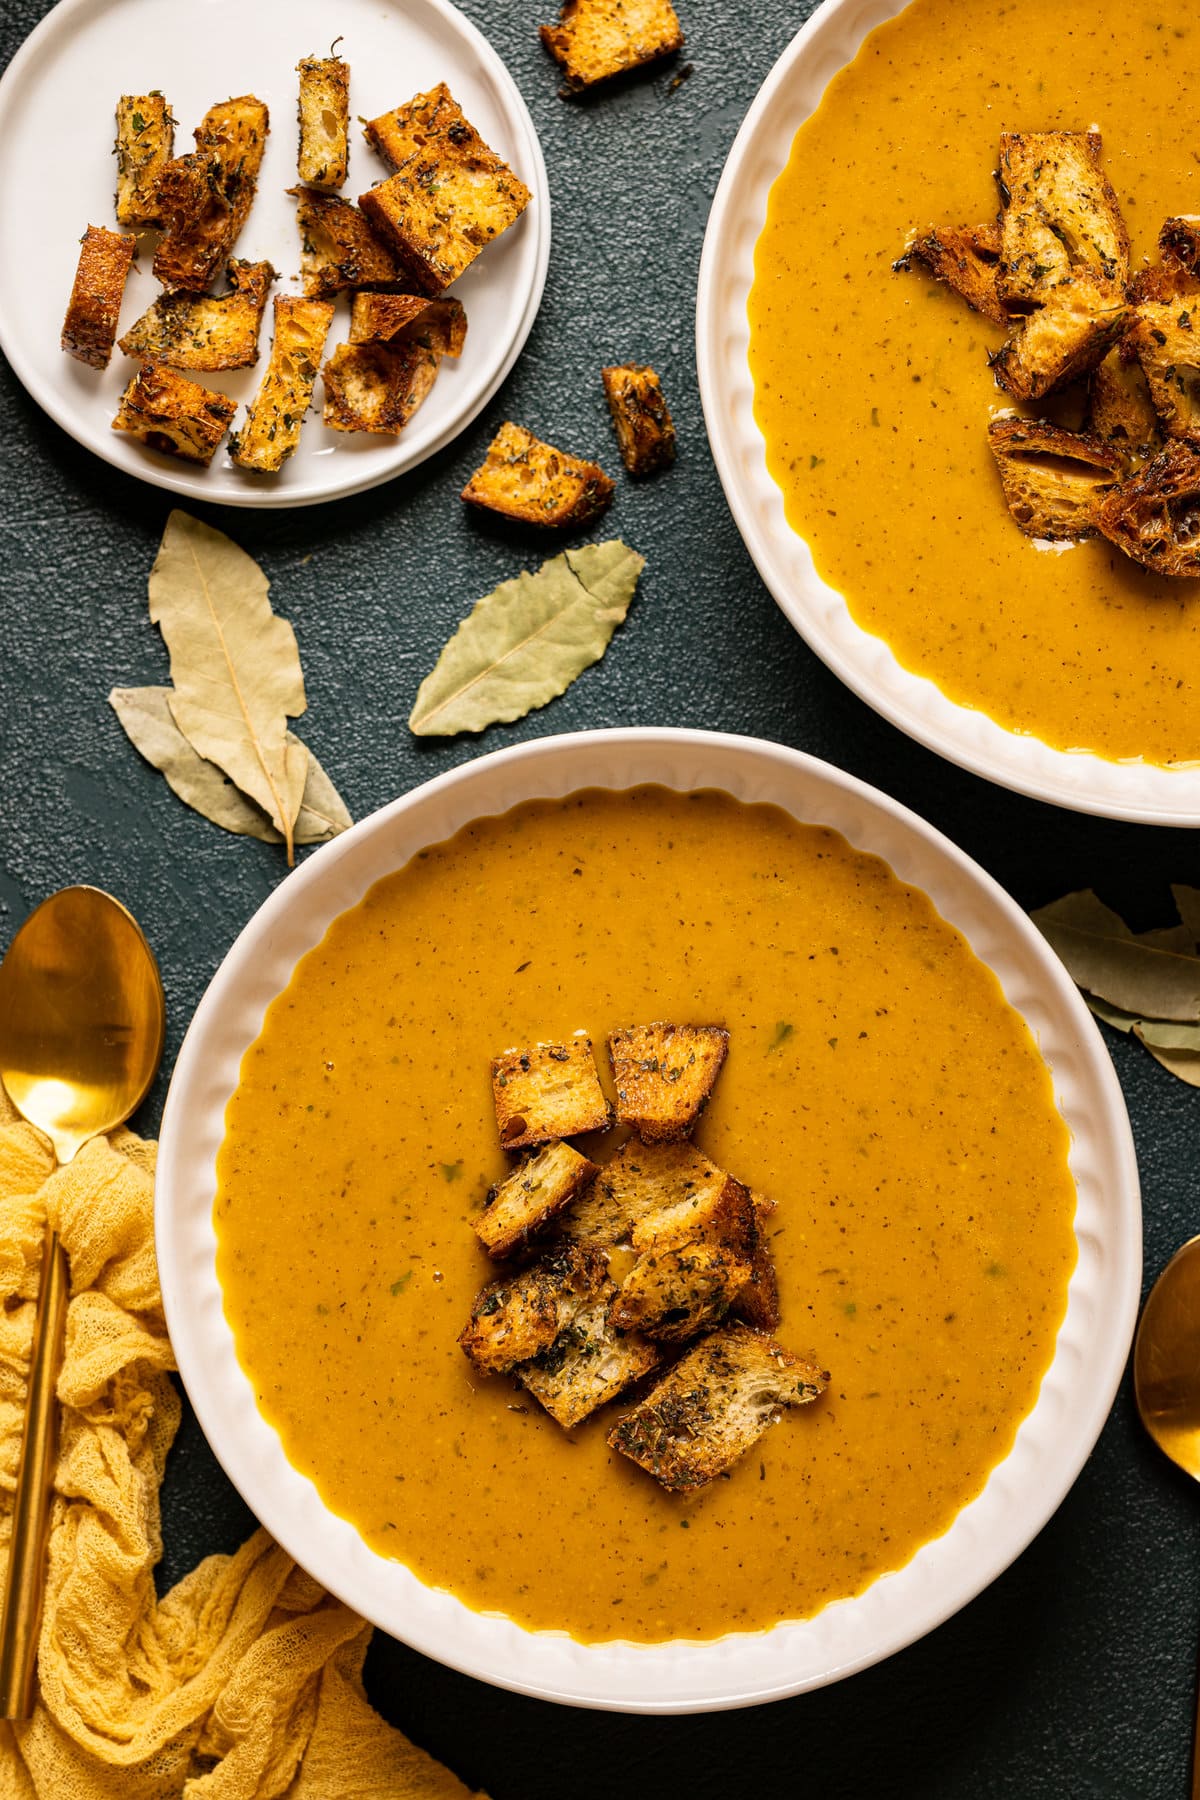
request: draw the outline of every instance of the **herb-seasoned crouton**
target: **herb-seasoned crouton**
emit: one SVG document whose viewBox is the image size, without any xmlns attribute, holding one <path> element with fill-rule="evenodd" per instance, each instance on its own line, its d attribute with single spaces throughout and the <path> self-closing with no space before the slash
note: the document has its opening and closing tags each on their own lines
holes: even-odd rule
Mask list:
<svg viewBox="0 0 1200 1800">
<path fill-rule="evenodd" d="M 323 423 L 333 430 L 395 435 L 409 422 L 435 384 L 440 358 L 415 343 L 396 347 L 381 343 L 339 345 L 322 370 L 325 392 Z"/>
<path fill-rule="evenodd" d="M 213 297 L 180 290 L 164 293 L 120 339 L 120 347 L 127 356 L 160 359 L 180 369 L 211 371 L 250 367 L 257 361 L 259 328 L 275 273 L 270 264 L 232 261 L 228 271 L 230 293 Z"/>
<path fill-rule="evenodd" d="M 609 505 L 613 496 L 613 482 L 596 464 L 580 460 L 538 440 L 523 428 L 506 421 L 489 446 L 486 458 L 460 495 L 466 503 L 527 523 L 550 528 L 579 528 L 590 522 Z"/>
<path fill-rule="evenodd" d="M 549 1349 L 574 1320 L 581 1309 L 612 1293 L 606 1258 L 601 1251 L 585 1246 L 569 1247 L 545 1257 L 520 1274 L 489 1283 L 476 1298 L 469 1323 L 459 1338 L 460 1347 L 477 1368 L 486 1373 L 505 1373 Z"/>
<path fill-rule="evenodd" d="M 563 68 L 570 87 L 580 89 L 678 52 L 685 38 L 670 0 L 564 0 L 558 25 L 539 28 L 543 44 Z"/>
<path fill-rule="evenodd" d="M 674 464 L 676 450 L 675 429 L 663 393 L 660 378 L 651 367 L 609 366 L 602 369 L 602 378 L 624 466 L 632 476 L 643 477 Z"/>
<path fill-rule="evenodd" d="M 1108 495 L 1096 519 L 1100 531 L 1127 555 L 1162 576 L 1200 577 L 1200 454 L 1192 445 L 1173 439 L 1157 457 Z"/>
<path fill-rule="evenodd" d="M 751 1277 L 751 1264 L 731 1250 L 715 1243 L 699 1241 L 674 1249 L 653 1250 L 643 1254 L 621 1284 L 610 1315 L 613 1325 L 623 1330 L 635 1330 L 660 1341 L 682 1343 L 722 1322 Z"/>
<path fill-rule="evenodd" d="M 793 1354 L 765 1335 L 732 1321 L 691 1349 L 632 1412 L 620 1419 L 607 1436 L 609 1445 L 641 1466 L 669 1491 L 684 1492 L 702 1487 L 731 1467 L 782 1415 L 784 1407 L 815 1401 L 829 1381 L 813 1357 Z"/>
<path fill-rule="evenodd" d="M 1095 438 L 1068 432 L 1052 424 L 1014 416 L 993 418 L 988 427 L 989 444 L 996 461 L 1010 513 L 1026 535 L 1053 541 L 1073 541 L 1096 535 L 1100 505 L 1122 477 L 1123 465 L 1119 452 Z"/>
<path fill-rule="evenodd" d="M 611 1114 L 599 1082 L 589 1037 L 580 1035 L 565 1044 L 545 1043 L 506 1052 L 492 1061 L 492 1088 L 501 1145 L 513 1150 L 608 1127 Z"/>
<path fill-rule="evenodd" d="M 731 1310 L 738 1317 L 758 1329 L 771 1332 L 779 1325 L 781 1316 L 779 1289 L 773 1259 L 768 1241 L 761 1235 L 752 1262 L 750 1275 L 734 1297 Z"/>
<path fill-rule="evenodd" d="M 532 198 L 529 189 L 485 142 L 466 118 L 444 82 L 365 126 L 367 137 L 396 171 L 392 176 L 360 197 L 360 204 L 381 236 L 405 263 L 413 287 L 433 295 L 457 279 L 485 247 L 515 222 Z"/>
<path fill-rule="evenodd" d="M 661 1022 L 619 1030 L 609 1036 L 608 1047 L 617 1093 L 617 1122 L 630 1126 L 644 1143 L 673 1142 L 690 1135 L 721 1070 L 728 1049 L 728 1032 L 717 1026 L 679 1026 Z"/>
<path fill-rule="evenodd" d="M 64 353 L 100 370 L 108 366 L 116 335 L 119 313 L 129 269 L 136 251 L 136 237 L 89 225 L 83 237 L 71 295 L 62 327 L 61 344 Z"/>
<path fill-rule="evenodd" d="M 562 1218 L 563 1235 L 577 1241 L 591 1241 L 606 1245 L 633 1244 L 635 1231 L 650 1221 L 674 1214 L 677 1223 L 689 1216 L 695 1219 L 711 1217 L 732 1178 L 687 1142 L 646 1146 L 630 1139 L 600 1171 L 592 1187 L 579 1197 Z M 650 1248 L 648 1233 L 641 1231 L 641 1247 Z M 698 1233 L 684 1233 L 676 1241 Z"/>
<path fill-rule="evenodd" d="M 344 289 L 396 284 L 402 273 L 399 262 L 378 238 L 363 213 L 349 201 L 304 187 L 287 190 L 297 201 L 297 222 L 301 239 L 301 276 L 306 296 L 314 298 L 328 297 Z"/>
<path fill-rule="evenodd" d="M 1018 319 L 1006 345 L 989 360 L 998 381 L 1014 398 L 1025 401 L 1040 399 L 1052 391 L 1087 374 L 1098 365 L 1124 333 L 1130 317 L 1130 307 L 1120 300 L 1098 309 L 1086 293 L 1077 305 L 1064 289 L 1064 298 Z"/>
<path fill-rule="evenodd" d="M 1125 341 L 1133 352 L 1145 376 L 1153 406 L 1167 438 L 1200 438 L 1200 284 L 1189 277 L 1194 293 L 1168 301 L 1144 301 L 1136 308 Z"/>
<path fill-rule="evenodd" d="M 137 371 L 123 396 L 112 428 L 139 436 L 149 447 L 171 453 L 207 465 L 235 415 L 236 403 L 223 394 L 208 389 L 162 365 L 148 362 Z"/>
<path fill-rule="evenodd" d="M 305 58 L 296 66 L 299 77 L 298 115 L 299 123 L 298 175 L 301 183 L 326 192 L 343 186 L 348 170 L 348 131 L 350 66 L 339 57 Z"/>
<path fill-rule="evenodd" d="M 1145 457 L 1158 448 L 1160 439 L 1158 417 L 1151 399 L 1149 386 L 1139 363 L 1127 352 L 1124 341 L 1109 353 L 1093 372 L 1090 380 L 1086 433 L 1108 444 L 1127 457 Z"/>
<path fill-rule="evenodd" d="M 998 225 L 992 223 L 974 227 L 939 227 L 914 240 L 893 268 L 897 271 L 910 269 L 914 260 L 920 262 L 934 278 L 957 292 L 974 311 L 1001 325 L 1008 325 L 1010 320 L 997 291 L 997 276 L 1000 254 L 1000 233 Z"/>
<path fill-rule="evenodd" d="M 1158 237 L 1160 263 L 1135 272 L 1130 284 L 1129 297 L 1137 304 L 1147 301 L 1170 303 L 1175 300 L 1200 294 L 1200 218 L 1172 217 L 1165 220 Z"/>
<path fill-rule="evenodd" d="M 161 223 L 157 190 L 159 172 L 173 154 L 175 121 L 161 92 L 144 95 L 122 95 L 117 103 L 115 152 L 117 157 L 116 216 L 119 224 L 128 227 L 151 227 Z"/>
<path fill-rule="evenodd" d="M 493 1259 L 501 1260 L 511 1255 L 560 1213 L 597 1174 L 597 1166 L 564 1142 L 549 1142 L 541 1151 L 518 1164 L 505 1180 L 490 1190 L 484 1210 L 473 1222 L 475 1231 Z"/>
<path fill-rule="evenodd" d="M 415 342 L 439 355 L 460 356 L 465 343 L 467 320 L 461 302 L 453 298 L 432 299 L 416 296 L 394 294 L 358 293 L 353 298 L 349 343 L 354 344 L 376 342 Z"/>
<path fill-rule="evenodd" d="M 268 108 L 254 96 L 241 96 L 213 106 L 195 132 L 196 152 L 164 163 L 158 175 L 157 190 L 164 230 L 154 260 L 154 273 L 165 286 L 204 292 L 227 260 L 252 204 L 269 126 Z"/>
<path fill-rule="evenodd" d="M 550 1347 L 516 1369 L 517 1378 L 564 1430 L 570 1430 L 609 1400 L 658 1366 L 662 1354 L 658 1347 L 636 1334 L 624 1335 L 611 1324 L 612 1285 L 610 1281 L 603 1292 L 579 1310 Z"/>
<path fill-rule="evenodd" d="M 258 393 L 249 406 L 245 420 L 230 448 L 231 459 L 240 467 L 275 473 L 296 448 L 305 414 L 310 403 L 334 309 L 333 303 L 292 296 L 277 296 L 274 302 L 274 335 L 269 363 Z"/>
</svg>

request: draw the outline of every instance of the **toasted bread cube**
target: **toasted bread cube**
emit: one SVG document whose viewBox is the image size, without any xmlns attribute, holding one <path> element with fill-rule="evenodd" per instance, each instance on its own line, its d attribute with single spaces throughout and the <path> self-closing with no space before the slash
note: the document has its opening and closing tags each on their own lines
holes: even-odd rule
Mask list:
<svg viewBox="0 0 1200 1800">
<path fill-rule="evenodd" d="M 556 1217 L 598 1173 L 597 1166 L 564 1142 L 551 1142 L 535 1154 L 519 1163 L 503 1181 L 490 1190 L 483 1213 L 473 1221 L 475 1231 L 491 1257 L 499 1261 L 511 1255 Z"/>
<path fill-rule="evenodd" d="M 511 1150 L 607 1128 L 611 1120 L 610 1108 L 600 1086 L 590 1038 L 580 1034 L 565 1044 L 542 1044 L 506 1052 L 492 1061 L 492 1087 L 501 1145 Z"/>
<path fill-rule="evenodd" d="M 1097 522 L 1100 531 L 1126 554 L 1161 576 L 1200 577 L 1200 453 L 1191 445 L 1175 438 L 1148 464 L 1110 493 L 1099 512 Z"/>
<path fill-rule="evenodd" d="M 1099 311 L 1086 299 L 1078 306 L 1069 296 L 1058 303 L 1045 306 L 1017 322 L 1006 345 L 989 360 L 998 381 L 1014 398 L 1024 401 L 1036 400 L 1094 370 L 1124 333 L 1131 315 L 1131 308 L 1121 301 Z"/>
<path fill-rule="evenodd" d="M 150 447 L 207 465 L 229 426 L 236 410 L 236 403 L 224 394 L 206 388 L 160 364 L 148 363 L 141 367 L 124 392 L 112 428 L 138 436 Z"/>
<path fill-rule="evenodd" d="M 1136 309 L 1125 341 L 1131 348 L 1145 376 L 1152 404 L 1167 438 L 1200 438 L 1200 287 L 1193 282 L 1194 294 L 1166 302 L 1143 301 Z"/>
<path fill-rule="evenodd" d="M 461 302 L 453 298 L 431 299 L 417 296 L 363 292 L 354 295 L 349 340 L 351 344 L 382 342 L 390 344 L 415 342 L 438 355 L 460 356 L 465 343 L 467 320 Z"/>
<path fill-rule="evenodd" d="M 136 249 L 136 237 L 89 225 L 82 239 L 75 277 L 62 329 L 61 346 L 65 353 L 97 369 L 106 368 L 111 357 L 126 280 Z"/>
<path fill-rule="evenodd" d="M 349 65 L 336 55 L 323 59 L 305 58 L 296 66 L 299 77 L 298 111 L 299 127 L 298 177 L 306 186 L 327 192 L 336 190 L 344 184 L 348 171 Z"/>
<path fill-rule="evenodd" d="M 523 428 L 506 421 L 489 446 L 485 461 L 469 480 L 460 497 L 467 503 L 525 523 L 556 529 L 579 528 L 592 521 L 611 503 L 614 489 L 611 480 L 596 464 L 580 460 L 538 440 Z"/>
<path fill-rule="evenodd" d="M 703 1487 L 727 1470 L 781 1418 L 785 1407 L 810 1403 L 824 1391 L 829 1378 L 813 1356 L 789 1352 L 770 1337 L 734 1320 L 693 1346 L 634 1410 L 619 1420 L 607 1436 L 608 1444 L 646 1470 L 668 1491 L 683 1492 Z"/>
<path fill-rule="evenodd" d="M 1100 304 L 1122 299 L 1129 274 L 1129 242 L 1116 197 L 1100 166 L 1101 139 L 1098 134 L 1063 131 L 1001 134 L 999 180 L 1005 197 L 1000 226 L 1000 257 L 996 286 L 1002 304 L 1011 310 L 1046 305 L 1055 300 L 1063 289 L 1089 290 Z"/>
<path fill-rule="evenodd" d="M 1026 535 L 1052 541 L 1076 541 L 1096 535 L 1100 506 L 1124 474 L 1121 454 L 1098 439 L 1066 431 L 1049 423 L 1009 415 L 992 419 L 988 427 L 989 446 L 996 460 L 1007 504 L 1015 521 Z"/>
<path fill-rule="evenodd" d="M 552 1347 L 580 1311 L 604 1295 L 606 1304 L 612 1288 L 604 1253 L 589 1246 L 571 1246 L 543 1258 L 518 1275 L 491 1282 L 476 1298 L 468 1324 L 458 1342 L 473 1365 L 483 1373 L 506 1373 Z"/>
<path fill-rule="evenodd" d="M 162 164 L 156 185 L 164 231 L 154 258 L 154 273 L 165 286 L 204 292 L 228 258 L 252 204 L 269 127 L 268 108 L 253 95 L 240 96 L 211 107 L 195 133 L 196 151 Z"/>
<path fill-rule="evenodd" d="M 644 1143 L 673 1142 L 690 1135 L 709 1096 L 728 1052 L 728 1031 L 716 1026 L 679 1026 L 661 1022 L 619 1030 L 609 1036 L 608 1047 L 617 1093 L 617 1122 L 630 1126 Z"/>
<path fill-rule="evenodd" d="M 939 227 L 913 240 L 893 269 L 897 271 L 910 269 L 914 261 L 921 263 L 932 276 L 959 294 L 971 309 L 998 324 L 1007 325 L 1010 321 L 997 290 L 997 274 L 1000 256 L 1000 230 L 996 223 L 972 227 Z"/>
<path fill-rule="evenodd" d="M 609 366 L 602 369 L 602 378 L 623 462 L 630 475 L 639 478 L 659 471 L 674 464 L 676 450 L 675 429 L 663 393 L 660 378 L 651 367 Z"/>
<path fill-rule="evenodd" d="M 575 89 L 585 88 L 634 68 L 650 64 L 678 51 L 686 40 L 670 0 L 564 0 L 558 25 L 540 27 L 541 39 L 547 50 L 563 67 L 568 84 Z"/>
<path fill-rule="evenodd" d="M 732 1178 L 687 1142 L 646 1146 L 630 1139 L 602 1169 L 591 1188 L 585 1191 L 562 1216 L 562 1235 L 576 1241 L 589 1241 L 604 1245 L 633 1244 L 635 1232 L 654 1219 L 674 1213 L 677 1223 L 688 1215 L 695 1219 L 711 1217 Z M 652 1247 L 652 1237 L 642 1229 L 640 1248 Z"/>
<path fill-rule="evenodd" d="M 750 1198 L 754 1211 L 756 1242 L 751 1261 L 751 1272 L 745 1284 L 736 1296 L 731 1310 L 734 1315 L 760 1330 L 772 1331 L 779 1325 L 781 1314 L 779 1292 L 772 1251 L 766 1225 L 777 1210 L 777 1201 L 758 1191 L 751 1189 Z"/>
<path fill-rule="evenodd" d="M 701 1241 L 721 1245 L 748 1263 L 758 1244 L 758 1222 L 750 1192 L 732 1177 L 717 1171 L 722 1179 L 703 1182 L 669 1197 L 660 1194 L 660 1205 L 633 1221 L 629 1235 L 629 1243 L 638 1253 L 681 1247 Z"/>
<path fill-rule="evenodd" d="M 392 176 L 360 197 L 360 204 L 379 233 L 405 263 L 412 285 L 423 293 L 436 294 L 459 277 L 485 247 L 515 222 L 532 198 L 529 189 L 486 143 L 466 118 L 444 82 L 365 126 L 367 137 L 396 171 Z"/>
<path fill-rule="evenodd" d="M 323 423 L 332 430 L 395 435 L 407 424 L 434 386 L 440 359 L 415 344 L 394 349 L 383 343 L 339 345 L 322 370 L 325 392 Z"/>
<path fill-rule="evenodd" d="M 1159 423 L 1145 375 L 1123 339 L 1094 370 L 1090 379 L 1085 433 L 1108 444 L 1126 458 L 1150 456 L 1160 445 Z"/>
<path fill-rule="evenodd" d="M 653 1371 L 663 1359 L 661 1349 L 636 1334 L 623 1335 L 611 1324 L 612 1282 L 588 1304 L 581 1307 L 550 1348 L 516 1368 L 517 1378 L 564 1430 L 571 1429 L 634 1382 Z"/>
<path fill-rule="evenodd" d="M 1200 217 L 1176 216 L 1165 220 L 1158 237 L 1160 263 L 1135 272 L 1130 283 L 1129 296 L 1136 304 L 1146 301 L 1170 302 L 1200 292 Z"/>
<path fill-rule="evenodd" d="M 312 395 L 334 309 L 333 303 L 292 296 L 278 296 L 274 301 L 274 336 L 268 366 L 256 397 L 248 407 L 246 419 L 230 448 L 231 459 L 242 468 L 275 473 L 295 450 Z"/>
<path fill-rule="evenodd" d="M 164 293 L 120 339 L 120 348 L 126 355 L 165 361 L 175 367 L 203 372 L 251 367 L 257 360 L 260 325 L 275 272 L 269 263 L 232 262 L 227 270 L 231 290 L 225 295 L 212 297 L 179 290 Z"/>
<path fill-rule="evenodd" d="M 611 1312 L 611 1321 L 618 1329 L 637 1331 L 661 1342 L 682 1343 L 722 1322 L 751 1277 L 751 1264 L 722 1245 L 700 1241 L 674 1249 L 652 1250 L 641 1256 L 622 1282 Z"/>
<path fill-rule="evenodd" d="M 119 224 L 128 227 L 151 227 L 161 224 L 157 187 L 158 175 L 173 155 L 175 122 L 162 93 L 122 95 L 117 102 L 115 152 L 117 157 L 116 216 Z"/>
<path fill-rule="evenodd" d="M 402 276 L 401 264 L 375 234 L 363 213 L 352 202 L 307 188 L 293 188 L 286 191 L 297 199 L 297 222 L 301 239 L 301 276 L 306 296 L 322 299 L 348 288 L 394 285 Z"/>
</svg>

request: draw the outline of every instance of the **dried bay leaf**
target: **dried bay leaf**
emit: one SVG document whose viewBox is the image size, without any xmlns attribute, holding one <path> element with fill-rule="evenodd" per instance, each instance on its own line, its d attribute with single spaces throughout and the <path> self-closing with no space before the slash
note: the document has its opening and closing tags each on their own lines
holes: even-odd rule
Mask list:
<svg viewBox="0 0 1200 1800">
<path fill-rule="evenodd" d="M 1062 960 L 1078 986 L 1138 1018 L 1181 1021 L 1200 1020 L 1200 959 L 1137 940 L 1125 924 L 1090 892 L 1068 896 L 1031 914 L 1032 920 Z"/>
<path fill-rule="evenodd" d="M 1200 945 L 1200 889 L 1182 884 L 1172 884 L 1171 891 L 1181 922 L 1191 935 L 1194 944 Z"/>
<path fill-rule="evenodd" d="M 1147 1042 L 1146 1047 L 1157 1062 L 1173 1075 L 1194 1087 L 1200 1087 L 1200 1052 L 1182 1050 L 1164 1049 Z"/>
<path fill-rule="evenodd" d="M 254 560 L 223 534 L 177 509 L 171 512 L 149 580 L 150 617 L 159 625 L 170 655 L 172 682 L 168 703 L 177 725 L 200 758 L 217 765 L 264 813 L 286 843 L 289 863 L 293 860 L 294 831 L 308 776 L 308 752 L 288 731 L 288 718 L 302 714 L 307 703 L 293 627 L 271 611 L 266 578 Z"/>
<path fill-rule="evenodd" d="M 241 793 L 216 765 L 203 759 L 179 730 L 169 703 L 170 690 L 164 686 L 113 690 L 108 698 L 133 745 L 164 776 L 175 793 L 193 809 L 230 832 L 275 844 L 284 840 L 261 809 Z M 353 821 L 328 776 L 312 754 L 306 750 L 307 772 L 302 802 L 294 827 L 295 843 L 323 843 L 348 828 Z M 288 733 L 289 743 L 304 749 L 294 734 Z"/>
<path fill-rule="evenodd" d="M 493 722 L 512 722 L 561 694 L 577 676 L 604 654 L 617 625 L 625 619 L 645 560 L 617 539 L 565 552 L 548 560 L 535 572 L 524 571 L 479 600 L 444 648 L 431 674 L 421 684 L 408 723 L 414 734 L 449 736 L 465 731 L 480 731 Z"/>
</svg>

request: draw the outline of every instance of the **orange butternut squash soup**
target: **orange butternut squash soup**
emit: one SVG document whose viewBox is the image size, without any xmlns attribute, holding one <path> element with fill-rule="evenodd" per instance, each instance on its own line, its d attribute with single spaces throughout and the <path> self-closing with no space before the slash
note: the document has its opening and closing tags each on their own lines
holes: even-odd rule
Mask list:
<svg viewBox="0 0 1200 1800">
<path fill-rule="evenodd" d="M 375 885 L 300 962 L 244 1059 L 219 1158 L 219 1274 L 241 1361 L 291 1460 L 371 1545 L 472 1606 L 588 1640 L 704 1638 L 805 1616 L 901 1564 L 947 1527 L 1007 1451 L 1051 1360 L 1076 1253 L 1066 1131 L 1039 1051 L 993 976 L 923 894 L 833 832 L 721 794 L 592 790 L 480 820 Z M 478 1375 L 457 1345 L 476 1293 L 495 1274 L 470 1225 L 506 1167 L 491 1098 L 490 1057 L 509 1047 L 590 1033 L 607 1082 L 604 1040 L 614 1028 L 649 1019 L 723 1023 L 730 1048 L 696 1141 L 723 1168 L 778 1203 L 768 1225 L 782 1300 L 778 1342 L 815 1355 L 832 1377 L 821 1399 L 788 1412 L 725 1477 L 689 1497 L 669 1493 L 605 1443 L 622 1401 L 565 1433 L 511 1377 Z M 603 1162 L 618 1132 L 585 1144 Z"/>
<path fill-rule="evenodd" d="M 905 668 L 932 679 L 950 699 L 1057 748 L 1165 764 L 1200 758 L 1200 581 L 1152 575 L 1103 538 L 1049 548 L 1022 534 L 1007 509 L 987 439 L 988 420 L 1011 405 L 988 366 L 1006 333 L 921 269 L 892 272 L 911 239 L 935 226 L 972 226 L 997 218 L 996 171 L 1001 131 L 1100 130 L 1102 161 L 1132 239 L 1132 268 L 1142 267 L 1167 216 L 1198 211 L 1200 143 L 1188 70 L 1200 48 L 1200 22 L 1183 5 L 1131 0 L 1117 12 L 1082 0 L 918 0 L 872 33 L 796 135 L 788 164 L 773 186 L 749 306 L 756 414 L 791 525 L 810 544 L 820 576 L 843 595 L 857 624 L 887 641 Z M 1024 412 L 1053 417 L 1053 402 L 1033 403 Z"/>
</svg>

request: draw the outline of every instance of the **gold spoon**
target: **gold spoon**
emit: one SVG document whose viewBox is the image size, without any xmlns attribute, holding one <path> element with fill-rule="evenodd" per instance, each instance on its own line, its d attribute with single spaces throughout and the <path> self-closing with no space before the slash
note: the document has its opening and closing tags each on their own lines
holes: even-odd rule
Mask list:
<svg viewBox="0 0 1200 1800">
<path fill-rule="evenodd" d="M 1144 1307 L 1134 1349 L 1134 1381 L 1137 1409 L 1147 1431 L 1169 1458 L 1195 1479 L 1200 1480 L 1200 1237 L 1194 1237 L 1182 1246 L 1159 1276 Z M 1200 1719 L 1198 1715 L 1193 1745 L 1191 1800 L 1200 1800 Z"/>
<path fill-rule="evenodd" d="M 59 1165 L 68 1163 L 86 1142 L 117 1127 L 136 1110 L 151 1086 L 163 1050 L 164 996 L 156 961 L 134 918 L 119 902 L 95 887 L 66 887 L 43 902 L 18 929 L 0 967 L 0 1080 L 18 1111 L 51 1139 Z M 50 1494 L 57 1451 L 56 1389 L 69 1284 L 66 1256 L 55 1233 L 46 1228 L 29 1375 L 25 1425 L 13 1512 L 13 1527 L 0 1633 L 0 1718 L 27 1718 L 32 1710 L 35 1660 L 44 1589 Z"/>
</svg>

